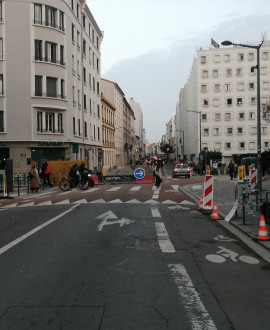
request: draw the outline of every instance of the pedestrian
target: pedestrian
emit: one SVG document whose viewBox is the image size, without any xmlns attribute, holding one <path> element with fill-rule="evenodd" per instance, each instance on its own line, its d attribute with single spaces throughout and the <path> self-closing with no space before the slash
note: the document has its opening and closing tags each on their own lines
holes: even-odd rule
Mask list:
<svg viewBox="0 0 270 330">
<path fill-rule="evenodd" d="M 36 165 L 33 165 L 33 167 L 31 171 L 29 172 L 30 184 L 30 190 L 33 192 L 38 192 L 40 188 L 40 181 L 38 172 L 37 167 Z"/>
<path fill-rule="evenodd" d="M 47 182 L 49 186 L 51 185 L 50 180 L 51 169 L 47 162 L 45 162 L 42 170 L 43 176 L 43 182 L 45 186 L 46 184 Z"/>
<path fill-rule="evenodd" d="M 213 172 L 214 176 L 218 175 L 217 169 L 218 167 L 218 165 L 216 161 L 214 161 L 213 166 Z"/>
<path fill-rule="evenodd" d="M 162 180 L 159 173 L 159 167 L 157 167 L 155 174 L 155 179 L 156 177 L 155 182 L 155 186 L 158 188 L 162 182 Z"/>
<path fill-rule="evenodd" d="M 218 175 L 221 175 L 221 170 L 222 164 L 220 161 L 218 164 L 218 170 L 217 168 L 218 172 Z"/>
<path fill-rule="evenodd" d="M 231 180 L 233 180 L 235 168 L 233 163 L 231 159 L 229 166 L 228 164 L 229 174 L 231 178 Z"/>
</svg>

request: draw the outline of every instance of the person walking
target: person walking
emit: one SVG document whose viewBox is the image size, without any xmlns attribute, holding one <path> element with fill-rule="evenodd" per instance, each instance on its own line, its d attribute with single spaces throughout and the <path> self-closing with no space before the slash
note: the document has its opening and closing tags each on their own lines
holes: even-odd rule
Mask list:
<svg viewBox="0 0 270 330">
<path fill-rule="evenodd" d="M 43 181 L 44 185 L 46 185 L 46 181 L 50 187 L 50 184 L 51 186 L 50 179 L 51 169 L 47 162 L 44 163 L 43 176 Z"/>
<path fill-rule="evenodd" d="M 216 161 L 213 163 L 213 172 L 214 176 L 218 175 L 217 168 L 218 170 L 218 165 Z"/>
<path fill-rule="evenodd" d="M 228 164 L 229 174 L 231 178 L 231 180 L 233 180 L 235 169 L 234 165 L 231 159 L 229 166 Z"/>
<path fill-rule="evenodd" d="M 155 173 L 155 185 L 157 188 L 160 187 L 161 182 L 162 184 L 162 179 L 161 179 L 159 171 L 159 166 L 157 166 Z"/>
<path fill-rule="evenodd" d="M 30 190 L 33 192 L 38 192 L 40 188 L 40 181 L 38 172 L 37 167 L 36 165 L 33 165 L 33 167 L 31 171 L 29 172 L 30 182 Z"/>
</svg>

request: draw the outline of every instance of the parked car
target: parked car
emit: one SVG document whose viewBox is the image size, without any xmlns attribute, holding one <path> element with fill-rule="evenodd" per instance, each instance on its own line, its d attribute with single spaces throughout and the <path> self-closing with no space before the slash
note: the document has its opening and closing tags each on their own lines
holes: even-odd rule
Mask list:
<svg viewBox="0 0 270 330">
<path fill-rule="evenodd" d="M 189 178 L 190 178 L 192 172 L 192 168 L 190 167 L 186 164 L 176 164 L 175 167 L 172 172 L 172 177 L 174 178 L 178 176 L 185 176 Z"/>
</svg>

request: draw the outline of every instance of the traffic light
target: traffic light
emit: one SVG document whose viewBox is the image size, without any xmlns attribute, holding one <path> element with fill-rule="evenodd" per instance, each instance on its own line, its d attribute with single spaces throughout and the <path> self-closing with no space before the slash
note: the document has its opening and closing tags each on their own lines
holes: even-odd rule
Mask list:
<svg viewBox="0 0 270 330">
<path fill-rule="evenodd" d="M 168 147 L 167 146 L 166 151 L 169 152 L 170 148 Z"/>
</svg>

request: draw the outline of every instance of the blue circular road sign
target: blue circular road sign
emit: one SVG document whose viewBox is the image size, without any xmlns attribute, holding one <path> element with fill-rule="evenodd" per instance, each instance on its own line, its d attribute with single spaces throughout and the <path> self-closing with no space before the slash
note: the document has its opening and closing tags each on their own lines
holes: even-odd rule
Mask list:
<svg viewBox="0 0 270 330">
<path fill-rule="evenodd" d="M 145 174 L 145 170 L 142 168 L 138 168 L 134 171 L 134 175 L 137 179 L 141 179 L 144 178 Z"/>
</svg>

